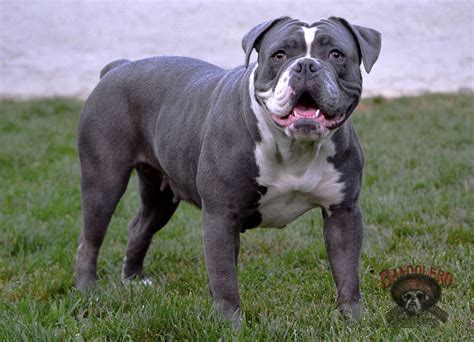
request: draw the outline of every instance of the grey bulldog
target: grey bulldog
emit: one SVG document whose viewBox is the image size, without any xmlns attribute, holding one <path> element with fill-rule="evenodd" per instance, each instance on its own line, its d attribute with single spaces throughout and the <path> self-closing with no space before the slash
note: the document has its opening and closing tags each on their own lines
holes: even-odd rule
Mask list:
<svg viewBox="0 0 474 342">
<path fill-rule="evenodd" d="M 193 203 L 203 210 L 203 237 L 210 292 L 216 309 L 222 318 L 238 321 L 240 316 L 240 301 L 237 277 L 240 232 L 256 227 L 283 227 L 311 208 L 321 207 L 324 221 L 324 238 L 337 291 L 337 305 L 343 314 L 356 318 L 361 314 L 359 275 L 359 264 L 362 242 L 362 218 L 358 200 L 362 181 L 363 153 L 349 117 L 359 102 L 362 86 L 360 63 L 368 73 L 377 59 L 381 48 L 381 35 L 375 30 L 354 25 L 341 18 L 333 17 L 310 24 L 286 17 L 262 22 L 245 35 L 242 44 L 245 54 L 245 65 L 227 70 L 197 59 L 178 57 L 156 57 L 135 61 L 117 60 L 102 69 L 101 80 L 87 100 L 82 112 L 78 132 L 78 146 L 81 168 L 82 205 L 84 224 L 76 259 L 76 286 L 81 292 L 96 285 L 98 253 L 112 215 L 127 186 L 132 170 L 138 175 L 141 206 L 136 217 L 131 221 L 123 273 L 125 279 L 141 278 L 144 258 L 154 233 L 165 226 L 182 200 Z M 257 63 L 248 64 L 253 49 L 259 53 Z"/>
</svg>

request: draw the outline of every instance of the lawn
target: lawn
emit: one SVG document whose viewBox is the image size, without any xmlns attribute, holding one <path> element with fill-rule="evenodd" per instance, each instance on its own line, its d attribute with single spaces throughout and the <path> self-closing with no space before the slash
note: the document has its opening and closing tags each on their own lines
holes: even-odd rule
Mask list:
<svg viewBox="0 0 474 342">
<path fill-rule="evenodd" d="M 361 204 L 364 211 L 365 235 L 361 269 L 361 283 L 367 314 L 365 319 L 352 325 L 340 317 L 334 308 L 335 290 L 322 237 L 321 210 L 313 210 L 282 230 L 256 229 L 243 233 L 240 263 L 240 289 L 246 321 L 240 333 L 234 333 L 229 325 L 215 319 L 211 306 L 204 263 L 200 211 L 189 205 L 182 205 L 166 228 L 156 235 L 146 260 L 146 273 L 156 281 L 153 287 L 123 285 L 120 276 L 129 222 L 138 210 L 139 203 L 135 175 L 112 221 L 100 254 L 98 290 L 88 296 L 81 296 L 73 287 L 73 265 L 81 223 L 79 180 L 79 166 L 75 144 L 76 128 L 82 103 L 71 99 L 55 99 L 24 101 L 2 100 L 0 108 L 0 341 L 32 340 L 216 340 L 220 337 L 249 341 L 264 340 L 374 339 L 419 340 L 468 339 L 474 325 L 473 277 L 474 261 L 474 129 L 473 125 L 474 97 L 472 92 L 446 95 L 436 94 L 394 99 L 374 98 L 364 100 L 352 118 L 365 152 L 366 162 Z M 394 306 L 388 289 L 382 289 L 378 273 L 384 269 L 407 264 L 433 265 L 454 274 L 454 284 L 443 291 L 440 305 L 449 315 L 448 323 L 440 324 L 426 316 L 389 326 L 385 319 L 386 312 Z"/>
</svg>

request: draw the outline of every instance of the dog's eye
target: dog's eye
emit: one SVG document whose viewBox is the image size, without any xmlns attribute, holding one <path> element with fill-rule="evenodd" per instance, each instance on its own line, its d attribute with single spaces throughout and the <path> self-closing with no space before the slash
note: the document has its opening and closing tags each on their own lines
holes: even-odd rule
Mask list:
<svg viewBox="0 0 474 342">
<path fill-rule="evenodd" d="M 344 54 L 338 50 L 335 49 L 331 51 L 329 55 L 329 59 L 330 59 L 339 63 L 343 62 L 345 58 Z"/>
<path fill-rule="evenodd" d="M 287 58 L 285 51 L 279 50 L 272 56 L 273 61 L 279 63 L 285 61 Z"/>
</svg>

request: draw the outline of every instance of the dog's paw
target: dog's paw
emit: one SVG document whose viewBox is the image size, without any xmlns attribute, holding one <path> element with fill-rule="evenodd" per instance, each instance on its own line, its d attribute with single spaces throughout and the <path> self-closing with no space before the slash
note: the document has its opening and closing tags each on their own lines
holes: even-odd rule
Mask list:
<svg viewBox="0 0 474 342">
<path fill-rule="evenodd" d="M 238 332 L 241 330 L 244 319 L 242 312 L 240 308 L 235 309 L 235 305 L 234 308 L 227 306 L 223 303 L 218 304 L 214 303 L 214 308 L 217 315 L 217 318 L 221 320 L 226 322 L 230 322 L 234 331 Z"/>
<path fill-rule="evenodd" d="M 242 328 L 243 321 L 244 319 L 241 310 L 237 310 L 233 315 L 231 319 L 231 321 L 232 327 L 235 332 L 240 332 Z"/>
<path fill-rule="evenodd" d="M 344 303 L 340 304 L 338 308 L 342 315 L 351 322 L 353 323 L 362 320 L 365 316 L 365 310 L 364 305 L 360 302 L 356 302 L 352 303 Z"/>
<path fill-rule="evenodd" d="M 154 284 L 153 280 L 151 278 L 143 276 L 144 275 L 140 275 L 138 276 L 130 277 L 126 278 L 122 278 L 122 282 L 124 285 L 141 286 L 147 287 L 148 286 L 153 286 Z"/>
<path fill-rule="evenodd" d="M 92 274 L 84 274 L 78 275 L 76 276 L 75 285 L 76 289 L 80 291 L 80 293 L 85 294 L 90 291 L 94 289 L 96 286 L 97 277 L 96 275 L 91 273 Z"/>
<path fill-rule="evenodd" d="M 151 278 L 147 277 L 140 277 L 140 283 L 144 286 L 152 286 L 154 285 L 154 281 Z"/>
</svg>

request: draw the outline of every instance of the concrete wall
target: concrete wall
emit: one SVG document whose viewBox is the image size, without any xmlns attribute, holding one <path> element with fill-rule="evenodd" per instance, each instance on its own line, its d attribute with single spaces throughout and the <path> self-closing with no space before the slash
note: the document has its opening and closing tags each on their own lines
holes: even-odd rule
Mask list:
<svg viewBox="0 0 474 342">
<path fill-rule="evenodd" d="M 383 46 L 380 59 L 369 75 L 365 75 L 365 95 L 379 94 L 392 96 L 430 91 L 455 91 L 461 89 L 474 89 L 474 41 L 473 37 L 474 1 L 468 0 L 442 1 L 375 1 L 371 0 L 347 1 L 292 0 L 288 1 L 123 1 L 38 1 L 8 0 L 0 3 L 0 97 L 73 96 L 85 98 L 97 83 L 100 69 L 111 60 L 122 58 L 135 59 L 156 55 L 183 55 L 201 58 L 227 68 L 243 63 L 244 56 L 240 44 L 241 38 L 251 27 L 268 18 L 287 15 L 312 22 L 332 15 L 344 17 L 353 23 L 378 29 L 383 35 Z"/>
</svg>

